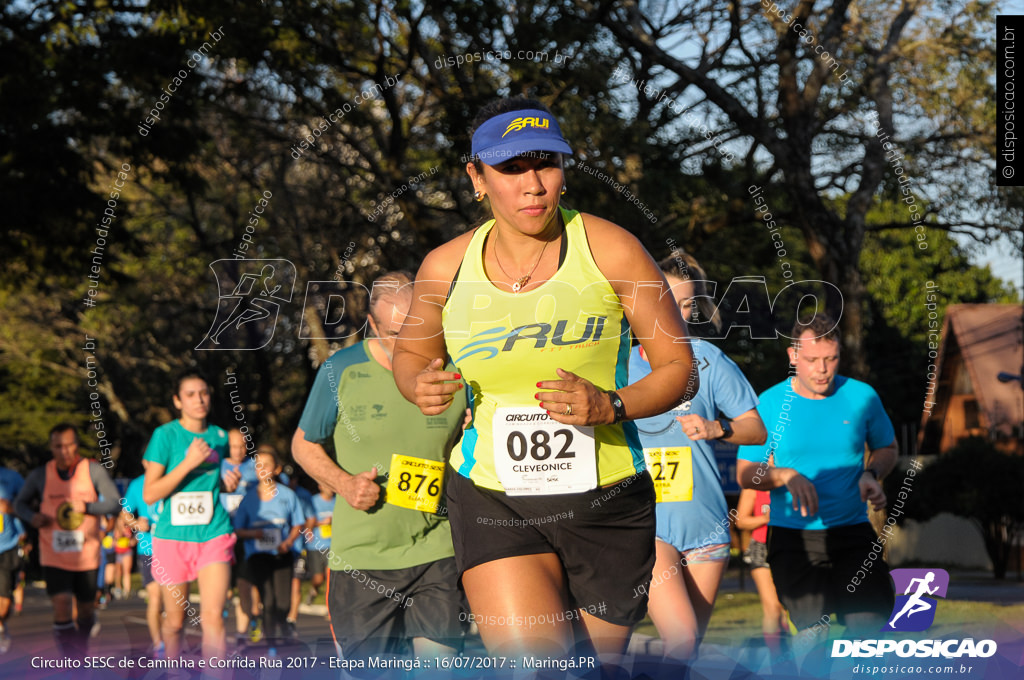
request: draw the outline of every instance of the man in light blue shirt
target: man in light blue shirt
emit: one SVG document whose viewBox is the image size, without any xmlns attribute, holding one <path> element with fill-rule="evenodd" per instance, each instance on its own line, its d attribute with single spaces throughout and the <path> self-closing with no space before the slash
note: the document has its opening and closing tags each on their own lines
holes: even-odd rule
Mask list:
<svg viewBox="0 0 1024 680">
<path fill-rule="evenodd" d="M 814 630 L 803 638 L 806 644 L 814 644 L 828 629 L 817 623 L 835 611 L 847 629 L 847 637 L 873 637 L 884 624 L 895 600 L 886 565 L 880 558 L 870 559 L 877 536 L 868 521 L 866 501 L 878 510 L 887 504 L 880 480 L 894 468 L 897 452 L 893 427 L 874 389 L 862 382 L 837 374 L 841 344 L 835 320 L 819 314 L 807 325 L 797 324 L 792 334 L 794 341 L 788 352 L 795 374 L 761 394 L 758 409 L 770 435 L 766 446 L 742 446 L 738 452 L 737 477 L 741 487 L 771 491 L 768 561 L 781 602 L 785 605 L 795 626 L 801 630 Z M 865 447 L 870 452 L 865 463 Z"/>
</svg>

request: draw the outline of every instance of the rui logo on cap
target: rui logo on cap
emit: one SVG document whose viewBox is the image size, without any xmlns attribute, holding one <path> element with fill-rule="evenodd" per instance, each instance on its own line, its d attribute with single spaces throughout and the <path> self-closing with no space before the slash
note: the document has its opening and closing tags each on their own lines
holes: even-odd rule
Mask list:
<svg viewBox="0 0 1024 680">
<path fill-rule="evenodd" d="M 488 165 L 496 165 L 525 154 L 536 152 L 571 154 L 572 150 L 567 141 L 563 138 L 557 120 L 546 111 L 535 109 L 519 109 L 494 116 L 480 125 L 473 135 L 472 142 L 472 156 Z"/>
<path fill-rule="evenodd" d="M 517 131 L 527 127 L 541 128 L 539 129 L 549 129 L 549 120 L 545 118 L 535 117 L 519 117 L 511 121 L 502 136 L 502 139 L 511 132 Z"/>
</svg>

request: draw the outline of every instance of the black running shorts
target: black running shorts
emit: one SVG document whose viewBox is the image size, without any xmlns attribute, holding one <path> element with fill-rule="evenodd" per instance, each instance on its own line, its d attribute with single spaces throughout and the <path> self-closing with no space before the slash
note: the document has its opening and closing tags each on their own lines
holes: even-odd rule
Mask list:
<svg viewBox="0 0 1024 680">
<path fill-rule="evenodd" d="M 795 626 L 801 630 L 812 626 L 824 616 L 837 613 L 841 624 L 848 613 L 876 613 L 887 621 L 894 604 L 894 595 L 887 564 L 883 561 L 876 543 L 877 535 L 869 523 L 818 530 L 804 530 L 769 527 L 768 561 L 779 599 L 786 608 Z"/>
<path fill-rule="evenodd" d="M 647 606 L 646 586 L 650 584 L 655 558 L 655 494 L 650 474 L 643 472 L 610 486 L 583 493 L 550 495 L 510 496 L 500 492 L 479 487 L 449 468 L 446 484 L 453 541 L 460 574 L 486 562 L 523 555 L 553 553 L 558 556 L 565 570 L 572 607 L 580 608 L 600 619 L 617 625 L 632 626 L 644 618 Z"/>
</svg>

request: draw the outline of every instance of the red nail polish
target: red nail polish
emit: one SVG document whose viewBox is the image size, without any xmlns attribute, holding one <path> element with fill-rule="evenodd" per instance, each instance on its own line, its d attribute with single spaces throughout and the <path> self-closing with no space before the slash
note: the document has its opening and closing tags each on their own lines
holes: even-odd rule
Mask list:
<svg viewBox="0 0 1024 680">
<path fill-rule="evenodd" d="M 455 379 L 457 379 L 461 380 L 462 378 L 461 374 L 457 374 L 459 373 L 455 374 Z"/>
<path fill-rule="evenodd" d="M 536 399 L 534 400 L 539 400 L 539 393 L 535 393 L 534 398 Z"/>
<path fill-rule="evenodd" d="M 535 385 L 539 388 L 543 387 L 541 386 L 543 385 L 539 382 Z"/>
</svg>

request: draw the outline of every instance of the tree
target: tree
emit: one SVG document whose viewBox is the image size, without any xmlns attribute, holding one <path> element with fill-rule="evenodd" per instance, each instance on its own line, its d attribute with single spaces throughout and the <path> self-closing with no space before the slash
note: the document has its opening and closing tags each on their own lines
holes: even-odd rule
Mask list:
<svg viewBox="0 0 1024 680">
<path fill-rule="evenodd" d="M 725 192 L 738 199 L 747 195 L 747 185 L 763 186 L 775 216 L 799 229 L 820 277 L 839 286 L 828 301 L 833 312 L 841 311 L 847 366 L 855 376 L 866 377 L 868 364 L 864 350 L 865 304 L 869 296 L 858 266 L 868 230 L 898 227 L 966 232 L 984 241 L 1006 233 L 1020 246 L 1019 190 L 997 190 L 989 178 L 994 160 L 992 92 L 993 5 L 988 3 L 940 3 L 936 6 L 913 0 L 901 4 L 798 1 L 791 12 L 765 0 L 745 4 L 725 1 L 643 3 L 576 0 L 596 24 L 606 27 L 628 52 L 631 72 L 627 77 L 638 114 L 666 144 L 688 143 L 687 136 L 676 136 L 680 122 L 696 118 L 710 145 L 723 145 L 742 161 Z M 881 187 L 883 198 L 905 201 L 906 210 L 889 223 L 869 225 L 867 218 Z M 740 222 L 751 222 L 753 204 L 749 202 Z M 919 254 L 930 246 L 926 239 L 918 241 Z"/>
<path fill-rule="evenodd" d="M 1010 303 L 1018 301 L 1016 293 L 1010 285 L 994 277 L 989 268 L 971 265 L 963 247 L 942 231 L 928 230 L 929 249 L 916 253 L 914 231 L 892 229 L 868 233 L 861 256 L 861 268 L 868 294 L 865 316 L 865 346 L 870 366 L 869 381 L 884 398 L 895 423 L 920 422 L 927 380 L 928 352 L 929 313 L 936 312 L 935 328 L 941 330 L 946 306 L 959 303 Z M 937 302 L 929 306 L 925 298 L 925 284 L 928 280 L 935 284 Z M 885 206 L 869 215 L 869 223 L 885 220 Z M 888 206 L 894 212 L 899 208 Z"/>
<path fill-rule="evenodd" d="M 0 108 L 0 142 L 12 151 L 0 157 L 0 191 L 13 216 L 4 226 L 12 262 L 0 274 L 0 402 L 19 406 L 0 415 L 0 449 L 25 459 L 44 443 L 50 417 L 76 417 L 89 428 L 95 392 L 122 455 L 134 462 L 153 428 L 170 417 L 169 377 L 184 366 L 199 365 L 219 384 L 214 420 L 229 425 L 239 398 L 248 424 L 284 450 L 316 368 L 332 351 L 356 339 L 367 300 L 360 289 L 384 269 L 416 268 L 427 250 L 472 226 L 483 216 L 464 174 L 470 121 L 481 104 L 498 95 L 526 94 L 552 106 L 577 154 L 569 169 L 566 204 L 609 217 L 635 233 L 659 259 L 678 244 L 702 259 L 722 296 L 735 276 L 763 275 L 773 296 L 787 281 L 765 223 L 754 211 L 748 187 L 763 183 L 786 244 L 794 280 L 819 278 L 845 286 L 857 249 L 857 200 L 828 194 L 844 175 L 826 164 L 827 178 L 808 169 L 825 158 L 858 171 L 879 155 L 846 158 L 871 136 L 852 125 L 870 98 L 865 85 L 848 92 L 810 67 L 812 58 L 752 7 L 644 5 L 649 17 L 635 4 L 551 1 L 505 5 L 468 0 L 454 3 L 410 3 L 403 0 L 255 3 L 242 14 L 227 0 L 82 5 L 43 0 L 0 9 L 0 52 L 13 75 L 0 82 L 0 96 L 19 105 Z M 235 257 L 288 260 L 295 268 L 296 296 L 282 308 L 273 342 L 261 350 L 198 351 L 220 304 L 210 264 Z M 878 59 L 854 28 L 884 25 L 881 9 L 859 14 L 857 26 L 833 26 L 851 13 L 844 4 L 811 20 L 849 52 L 850 71 L 860 76 Z M 779 347 L 731 333 L 725 345 L 764 387 L 785 367 Z M 111 186 L 124 162 L 132 166 L 130 185 L 121 191 L 103 256 L 96 306 L 87 308 L 89 267 Z M 696 71 L 661 42 L 696 26 L 708 37 L 729 27 L 723 47 L 705 50 L 706 69 Z M 624 84 L 622 64 L 682 101 L 690 83 L 710 91 L 694 124 L 658 95 Z M 939 58 L 923 67 L 893 66 L 907 92 L 921 99 L 925 77 L 939 77 L 939 93 L 953 84 Z M 967 97 L 956 111 L 971 122 L 956 137 L 968 149 L 971 131 L 992 118 Z M 172 77 L 190 67 L 155 123 L 145 123 Z M 96 339 L 97 384 L 91 389 L 83 349 L 86 334 Z M 983 9 L 973 9 L 960 34 L 941 37 L 947 45 L 985 25 Z M 788 95 L 775 106 L 765 92 L 777 80 Z M 251 209 L 269 193 L 268 205 L 251 232 Z M 924 145 L 934 155 L 955 142 L 942 136 Z M 983 60 L 960 60 L 960 74 L 983 68 Z M 186 62 L 201 45 L 207 54 L 194 69 Z M 886 175 L 889 198 L 901 196 L 898 181 Z M 792 99 L 798 80 L 812 103 Z M 740 314 L 742 303 L 729 298 L 722 308 Z M 985 47 L 975 41 L 961 49 L 975 56 Z M 772 40 L 746 49 L 757 34 Z M 229 368 L 239 381 L 224 390 Z M 703 122 L 722 135 L 708 140 Z"/>
<path fill-rule="evenodd" d="M 136 462 L 152 429 L 172 416 L 168 401 L 171 376 L 186 365 L 204 368 L 215 386 L 214 423 L 232 425 L 234 393 L 250 427 L 285 450 L 315 369 L 334 349 L 356 339 L 367 300 L 358 291 L 384 269 L 416 268 L 424 253 L 480 218 L 464 173 L 469 121 L 477 108 L 507 87 L 552 101 L 572 84 L 585 108 L 558 111 L 568 130 L 588 130 L 587 118 L 601 107 L 611 59 L 588 42 L 592 35 L 566 18 L 542 29 L 523 31 L 505 8 L 480 3 L 453 22 L 448 8 L 399 2 L 259 3 L 240 15 L 235 4 L 225 1 L 77 6 L 44 1 L 5 9 L 0 21 L 0 52 L 13 55 L 18 77 L 0 83 L 5 99 L 27 104 L 0 110 L 0 134 L 17 152 L 0 159 L 8 205 L 24 206 L 4 228 L 15 244 L 12 266 L 0 273 L 0 296 L 6 331 L 0 335 L 0 371 L 14 380 L 0 384 L 0 398 L 20 398 L 20 408 L 0 418 L 1 446 L 8 456 L 44 442 L 50 418 L 75 417 L 91 432 L 91 394 L 98 394 L 107 433 L 115 435 L 114 459 Z M 242 257 L 286 259 L 296 268 L 296 298 L 282 309 L 273 343 L 261 350 L 196 351 L 213 322 L 219 301 L 210 263 L 238 255 L 244 235 L 250 237 Z M 553 58 L 479 60 L 459 68 L 435 67 L 438 57 L 499 47 L 580 56 L 573 66 L 556 70 Z M 95 230 L 122 162 L 132 166 L 130 186 L 120 191 L 113 226 L 102 236 Z M 37 136 L 60 149 L 52 154 L 66 174 L 60 194 L 52 180 L 54 166 L 30 151 Z M 92 392 L 81 348 L 87 334 L 96 339 L 97 392 Z M 344 315 L 327 320 L 326 298 L 332 291 L 344 297 Z M 306 301 L 306 282 L 349 279 L 351 286 L 323 285 Z M 250 232 L 250 210 L 269 193 L 269 205 Z M 84 278 L 91 264 L 101 267 L 98 290 Z M 106 238 L 99 266 L 91 253 L 98 237 Z M 206 55 L 196 67 L 186 63 L 202 45 Z M 180 84 L 170 82 L 184 67 L 190 69 Z M 160 100 L 160 120 L 146 120 Z M 228 369 L 239 382 L 224 386 Z M 177 88 L 164 104 L 165 86 Z M 44 385 L 26 399 L 28 386 Z"/>
<path fill-rule="evenodd" d="M 1004 579 L 1011 554 L 1024 527 L 1024 503 L 1020 491 L 1024 484 L 1024 457 L 1003 455 L 982 438 L 974 437 L 964 440 L 929 464 L 918 474 L 912 491 L 908 492 L 904 517 L 924 522 L 944 511 L 972 520 L 980 530 L 997 579 Z M 892 474 L 886 481 L 886 494 L 891 499 L 897 499 L 900 481 Z"/>
</svg>

